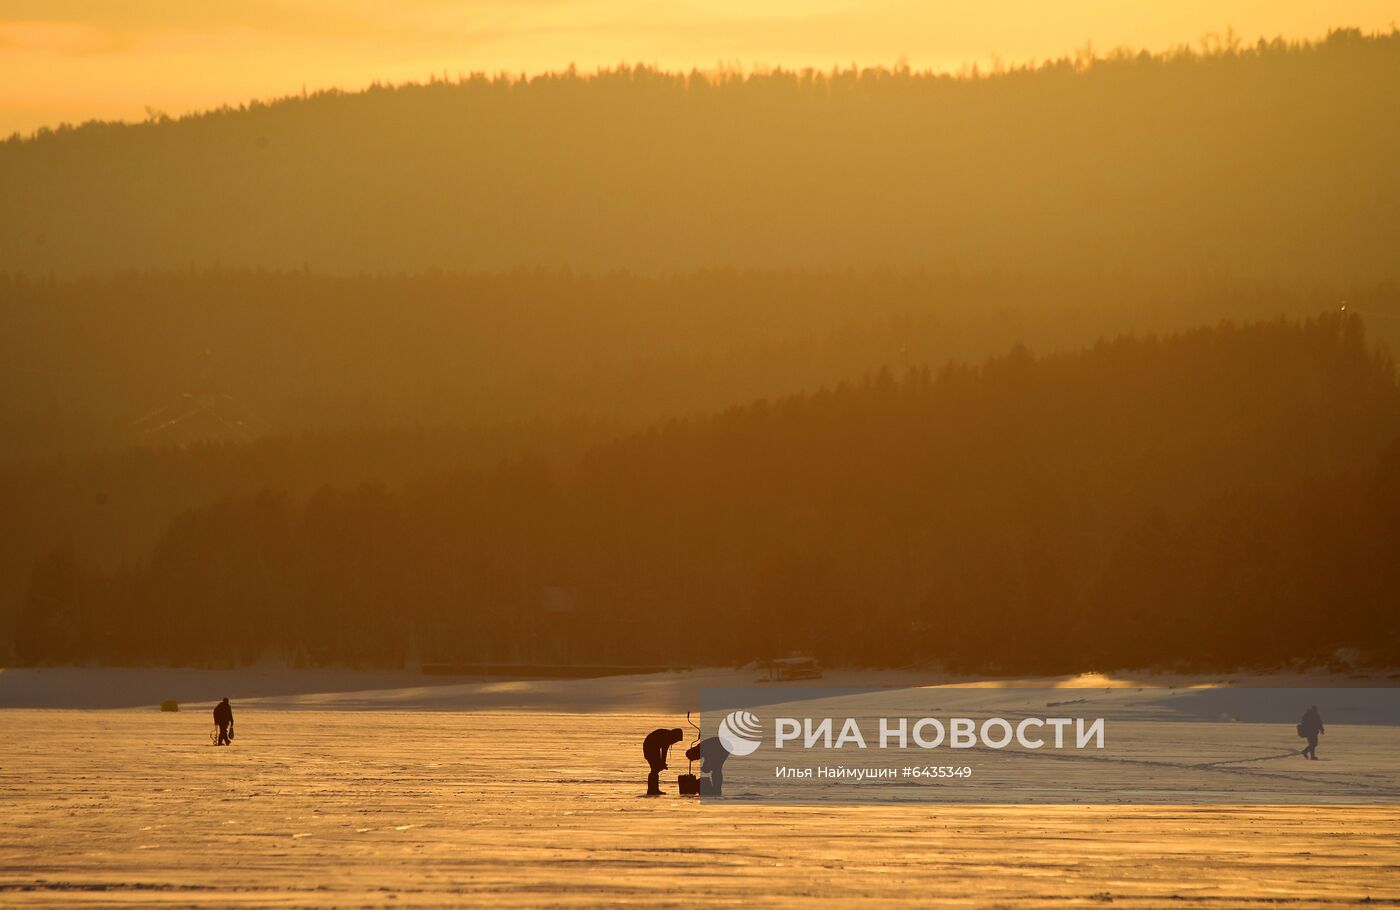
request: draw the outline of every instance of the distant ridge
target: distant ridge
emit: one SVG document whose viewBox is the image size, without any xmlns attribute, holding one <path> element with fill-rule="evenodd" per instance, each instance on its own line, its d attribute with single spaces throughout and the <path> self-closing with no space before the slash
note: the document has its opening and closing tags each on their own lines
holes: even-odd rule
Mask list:
<svg viewBox="0 0 1400 910">
<path fill-rule="evenodd" d="M 502 77 L 319 94 L 134 125 L 89 124 L 0 143 L 0 269 L 36 274 L 215 266 L 289 268 L 340 273 L 502 269 L 535 265 L 661 271 L 715 266 L 1164 272 L 1186 269 L 1324 280 L 1376 280 L 1395 276 L 1394 242 L 1400 228 L 1400 32 L 1370 36 L 1341 29 L 1315 43 L 1264 42 L 1205 53 L 1122 54 L 1091 60 L 1064 60 L 979 78 L 958 78 L 894 69 L 738 74 L 676 74 L 626 67 L 589 76 L 568 72 L 524 80 Z"/>
</svg>

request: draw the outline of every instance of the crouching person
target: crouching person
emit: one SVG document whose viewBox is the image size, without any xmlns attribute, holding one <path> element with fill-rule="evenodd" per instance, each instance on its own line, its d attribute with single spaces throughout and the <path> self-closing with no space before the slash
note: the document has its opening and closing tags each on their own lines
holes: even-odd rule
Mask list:
<svg viewBox="0 0 1400 910">
<path fill-rule="evenodd" d="M 685 753 L 688 760 L 701 762 L 700 773 L 709 775 L 708 788 L 705 781 L 702 777 L 700 793 L 701 796 L 713 795 L 717 796 L 722 794 L 723 766 L 730 754 L 718 737 L 710 737 L 702 740 Z"/>
</svg>

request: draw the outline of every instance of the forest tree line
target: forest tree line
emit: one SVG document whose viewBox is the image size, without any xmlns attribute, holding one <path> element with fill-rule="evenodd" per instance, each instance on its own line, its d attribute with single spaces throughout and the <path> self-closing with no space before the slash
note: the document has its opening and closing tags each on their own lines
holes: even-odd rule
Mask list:
<svg viewBox="0 0 1400 910">
<path fill-rule="evenodd" d="M 1246 321 L 1342 308 L 1381 315 L 1371 324 L 1393 348 L 1400 347 L 1400 291 L 1393 282 L 1351 283 L 1256 281 L 1205 273 L 1158 278 L 1122 273 L 1069 274 L 717 271 L 655 276 L 527 270 L 498 274 L 437 274 L 339 277 L 296 272 L 209 270 L 66 280 L 0 274 L 0 461 L 260 437 L 401 427 L 487 427 L 524 421 L 611 420 L 639 424 L 832 385 L 885 363 L 898 371 L 923 362 L 978 361 L 1021 341 L 1040 354 L 1079 349 L 1101 337 L 1179 330 L 1224 319 Z"/>
<path fill-rule="evenodd" d="M 961 76 L 914 72 L 905 67 L 802 71 L 672 73 L 627 66 L 594 74 L 567 72 L 531 77 L 473 75 L 353 93 L 328 91 L 135 124 L 64 125 L 0 143 L 0 270 L 37 275 L 222 266 L 348 273 L 441 269 L 491 272 L 538 265 L 598 272 L 625 267 L 655 273 L 711 267 L 954 270 L 969 264 L 1015 272 L 1136 271 L 1155 275 L 1202 269 L 1333 282 L 1392 278 L 1400 180 L 1400 31 L 1370 35 L 1338 29 L 1319 41 L 1224 44 L 1207 52 L 1115 53 Z"/>
<path fill-rule="evenodd" d="M 13 645 L 21 661 L 225 665 L 275 657 L 295 663 L 393 667 L 414 661 L 540 661 L 713 664 L 802 651 L 836 664 L 896 665 L 937 660 L 956 667 L 1045 672 L 1151 664 L 1217 668 L 1326 658 L 1340 647 L 1358 647 L 1376 662 L 1400 659 L 1400 569 L 1392 556 L 1400 533 L 1400 389 L 1390 357 L 1368 343 L 1358 317 L 1337 314 L 1105 340 L 1079 352 L 1036 357 L 1021 348 L 976 364 L 871 372 L 863 380 L 617 435 L 570 459 L 522 457 L 425 474 L 411 481 L 325 486 L 305 496 L 271 485 L 183 511 L 143 557 L 117 566 L 99 566 L 76 544 L 58 546 L 34 562 Z"/>
</svg>

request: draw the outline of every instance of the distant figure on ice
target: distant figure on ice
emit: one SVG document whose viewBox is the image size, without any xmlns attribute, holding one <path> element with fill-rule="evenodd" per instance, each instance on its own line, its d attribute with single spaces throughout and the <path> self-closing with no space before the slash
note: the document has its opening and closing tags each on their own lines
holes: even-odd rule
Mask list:
<svg viewBox="0 0 1400 910">
<path fill-rule="evenodd" d="M 647 796 L 660 796 L 659 773 L 667 768 L 666 758 L 670 747 L 684 738 L 683 730 L 679 728 L 667 729 L 661 728 L 653 731 L 645 737 L 643 744 L 643 753 L 650 767 Z"/>
<path fill-rule="evenodd" d="M 1297 728 L 1299 736 L 1306 738 L 1309 745 L 1300 752 L 1303 756 L 1313 760 L 1317 759 L 1316 751 L 1319 736 L 1325 732 L 1322 720 L 1316 705 L 1308 708 Z"/>
<path fill-rule="evenodd" d="M 723 765 L 730 754 L 716 735 L 702 740 L 686 752 L 687 759 L 691 761 L 701 760 L 701 774 L 710 774 L 710 790 L 701 789 L 701 795 L 722 795 Z M 703 789 L 704 783 L 702 779 L 701 784 Z"/>
<path fill-rule="evenodd" d="M 226 745 L 231 743 L 231 732 L 233 721 L 233 716 L 229 700 L 226 696 L 214 709 L 213 716 L 214 722 L 218 728 L 218 734 L 215 745 Z"/>
</svg>

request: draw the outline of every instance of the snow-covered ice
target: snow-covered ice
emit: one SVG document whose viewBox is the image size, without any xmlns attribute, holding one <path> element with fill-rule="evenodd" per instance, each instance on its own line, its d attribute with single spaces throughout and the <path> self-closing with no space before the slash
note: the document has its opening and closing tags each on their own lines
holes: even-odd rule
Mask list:
<svg viewBox="0 0 1400 910">
<path fill-rule="evenodd" d="M 175 714 L 153 708 L 18 708 L 37 699 L 33 679 L 7 670 L 0 679 L 0 906 L 418 907 L 481 904 L 517 907 L 631 905 L 652 907 L 759 906 L 1161 907 L 1317 907 L 1400 905 L 1400 807 L 832 805 L 786 806 L 642 797 L 645 773 L 638 742 L 654 726 L 684 724 L 671 698 L 678 680 L 645 678 L 572 682 L 485 681 L 436 687 L 387 678 L 369 681 L 369 691 L 280 682 L 261 693 L 238 689 L 238 673 L 204 679 L 191 671 L 169 671 L 167 688 L 217 688 Z M 234 697 L 238 736 L 230 749 L 209 745 L 211 702 L 224 693 Z M 148 671 L 72 671 L 114 689 L 150 677 Z"/>
</svg>

